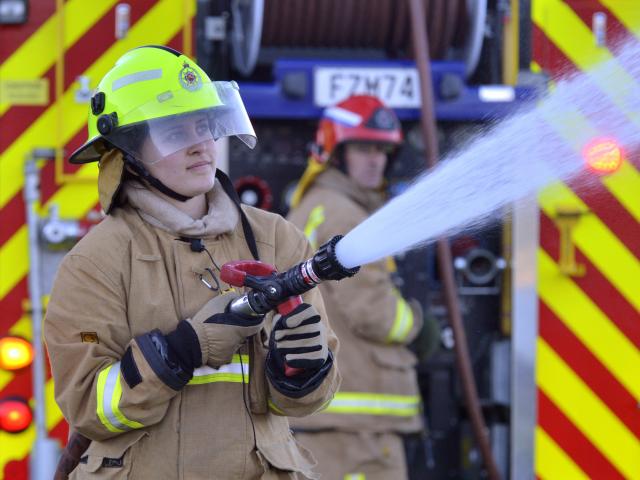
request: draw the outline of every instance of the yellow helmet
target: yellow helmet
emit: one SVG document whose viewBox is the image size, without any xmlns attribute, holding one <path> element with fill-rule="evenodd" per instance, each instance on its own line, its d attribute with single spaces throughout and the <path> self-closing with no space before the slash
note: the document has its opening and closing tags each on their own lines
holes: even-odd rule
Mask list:
<svg viewBox="0 0 640 480">
<path fill-rule="evenodd" d="M 237 136 L 252 149 L 255 145 L 256 138 L 235 82 L 213 82 L 197 64 L 181 53 L 164 46 L 144 46 L 131 50 L 121 57 L 100 82 L 91 100 L 88 121 L 88 140 L 70 156 L 70 163 L 85 163 L 99 160 L 103 153 L 113 147 L 135 157 L 141 142 L 151 134 L 159 123 L 169 121 L 194 112 L 205 113 L 208 123 L 208 135 L 215 140 L 225 136 Z M 162 152 L 168 154 L 185 147 L 188 139 L 168 145 L 155 143 Z"/>
</svg>

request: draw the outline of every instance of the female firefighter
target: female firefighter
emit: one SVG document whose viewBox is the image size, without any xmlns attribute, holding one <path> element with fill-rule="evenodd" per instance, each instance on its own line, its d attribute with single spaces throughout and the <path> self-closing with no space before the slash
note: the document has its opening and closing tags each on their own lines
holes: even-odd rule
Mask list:
<svg viewBox="0 0 640 480">
<path fill-rule="evenodd" d="M 421 345 L 431 351 L 438 345 L 437 324 L 429 317 L 423 330 L 423 314 L 418 302 L 405 300 L 393 285 L 390 272 L 395 264 L 391 258 L 363 266 L 359 274 L 336 285 L 330 282 L 320 285 L 332 326 L 341 342 L 338 358 L 343 381 L 340 390 L 326 409 L 314 416 L 291 421 L 297 437 L 318 458 L 318 472 L 329 479 L 408 479 L 403 440 L 419 440 L 423 427 L 419 389 L 415 371 L 416 357 L 407 347 L 421 332 L 424 336 Z M 384 203 L 384 182 L 389 160 L 402 142 L 402 132 L 396 114 L 373 96 L 357 95 L 325 110 L 317 132 L 315 148 L 307 169 L 294 193 L 289 219 L 303 229 L 312 245 L 320 245 L 337 234 L 349 232 Z"/>
<path fill-rule="evenodd" d="M 327 324 L 319 291 L 306 293 L 305 302 L 287 316 L 243 317 L 227 308 L 240 295 L 220 279 L 219 267 L 232 260 L 257 258 L 284 270 L 314 254 L 302 232 L 280 217 L 246 206 L 240 207 L 227 177 L 216 169 L 216 140 L 234 135 L 252 148 L 256 140 L 235 82 L 213 82 L 191 59 L 167 47 L 145 46 L 127 52 L 102 79 L 91 101 L 88 124 L 89 140 L 69 158 L 72 163 L 99 162 L 98 188 L 101 205 L 107 216 L 66 255 L 57 273 L 45 321 L 45 337 L 55 383 L 55 397 L 71 428 L 92 440 L 70 478 L 199 479 L 244 479 L 315 478 L 312 456 L 292 438 L 286 416 L 304 416 L 321 408 L 335 393 L 340 379 L 332 358 L 338 342 Z M 285 359 L 290 366 L 302 368 L 293 376 L 284 375 Z"/>
</svg>

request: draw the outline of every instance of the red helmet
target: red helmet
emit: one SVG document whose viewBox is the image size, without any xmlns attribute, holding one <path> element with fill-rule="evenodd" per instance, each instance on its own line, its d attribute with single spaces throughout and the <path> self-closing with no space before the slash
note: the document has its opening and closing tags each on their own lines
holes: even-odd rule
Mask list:
<svg viewBox="0 0 640 480">
<path fill-rule="evenodd" d="M 316 144 L 319 150 L 314 156 L 315 160 L 322 164 L 326 163 L 331 157 L 337 146 L 350 141 L 383 143 L 398 147 L 402 141 L 402 132 L 400 123 L 394 111 L 387 107 L 376 97 L 368 95 L 354 95 L 332 107 L 325 108 L 316 135 Z"/>
</svg>

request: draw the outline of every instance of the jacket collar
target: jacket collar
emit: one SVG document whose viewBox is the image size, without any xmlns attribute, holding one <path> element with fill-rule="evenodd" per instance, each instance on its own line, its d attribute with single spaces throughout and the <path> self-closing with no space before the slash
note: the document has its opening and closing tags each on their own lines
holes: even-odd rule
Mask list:
<svg viewBox="0 0 640 480">
<path fill-rule="evenodd" d="M 128 181 L 124 186 L 124 193 L 128 202 L 141 216 L 149 224 L 174 234 L 194 237 L 215 236 L 234 230 L 239 220 L 237 208 L 223 190 L 217 179 L 214 186 L 206 195 L 209 207 L 206 215 L 199 219 L 194 219 L 178 209 L 170 203 L 160 194 L 147 188 L 137 181 Z"/>
<path fill-rule="evenodd" d="M 385 196 L 382 189 L 366 189 L 356 184 L 350 177 L 334 167 L 329 167 L 324 172 L 320 173 L 314 183 L 320 187 L 338 192 L 346 196 L 361 206 L 368 212 L 372 212 L 381 207 L 385 200 Z"/>
</svg>

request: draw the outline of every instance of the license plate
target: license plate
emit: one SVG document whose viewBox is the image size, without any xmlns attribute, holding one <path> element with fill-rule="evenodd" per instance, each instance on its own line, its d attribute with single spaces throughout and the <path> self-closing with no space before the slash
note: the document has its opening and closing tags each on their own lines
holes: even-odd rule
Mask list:
<svg viewBox="0 0 640 480">
<path fill-rule="evenodd" d="M 420 104 L 419 76 L 416 69 L 409 67 L 392 67 L 388 68 L 356 67 L 343 68 L 339 67 L 317 67 L 314 71 L 314 101 L 317 107 L 331 106 L 355 94 L 368 94 L 376 96 L 388 106 L 394 108 L 418 108 Z"/>
</svg>

